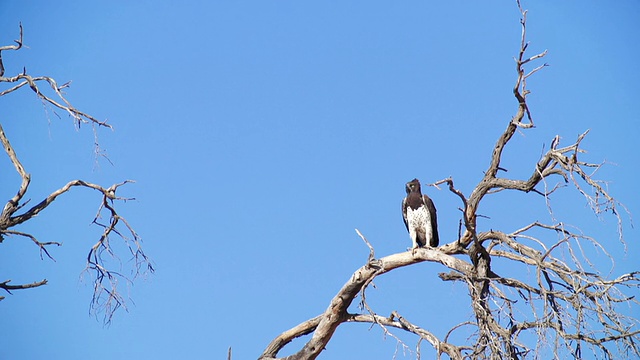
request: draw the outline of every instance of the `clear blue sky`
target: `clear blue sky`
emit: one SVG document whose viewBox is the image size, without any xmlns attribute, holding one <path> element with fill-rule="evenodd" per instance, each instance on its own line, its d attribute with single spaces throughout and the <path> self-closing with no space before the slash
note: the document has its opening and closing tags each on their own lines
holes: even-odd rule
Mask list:
<svg viewBox="0 0 640 360">
<path fill-rule="evenodd" d="M 427 184 L 452 175 L 461 191 L 469 194 L 487 166 L 492 146 L 517 108 L 512 93 L 520 34 L 519 15 L 515 2 L 401 2 L 258 2 L 242 1 L 32 2 L 4 1 L 0 7 L 0 44 L 10 44 L 18 35 L 18 22 L 23 22 L 25 48 L 17 53 L 3 52 L 7 75 L 18 74 L 24 66 L 31 75 L 50 75 L 62 83 L 73 80 L 67 97 L 79 108 L 111 123 L 116 131 L 101 131 L 99 140 L 115 165 L 102 161 L 96 167 L 89 126 L 77 131 L 64 113 L 60 120 L 28 91 L 0 99 L 0 121 L 33 180 L 29 197 L 36 201 L 75 177 L 106 185 L 126 179 L 137 180 L 121 193 L 138 199 L 120 208 L 141 236 L 158 272 L 136 283 L 129 291 L 134 303 L 107 328 L 88 315 L 91 287 L 79 278 L 88 249 L 99 237 L 99 229 L 89 226 L 99 198 L 81 189 L 58 201 L 22 230 L 31 232 L 42 241 L 64 241 L 64 247 L 51 249 L 56 261 L 40 260 L 37 248 L 22 239 L 6 238 L 0 252 L 0 278 L 22 283 L 48 278 L 48 286 L 29 291 L 17 291 L 0 303 L 2 359 L 222 359 L 231 345 L 236 359 L 253 359 L 279 333 L 322 312 L 349 275 L 366 261 L 368 251 L 353 229 L 361 229 L 381 256 L 403 251 L 411 244 L 399 214 L 405 182 L 415 177 Z M 538 128 L 515 135 L 502 163 L 512 177 L 527 177 L 546 144 L 558 133 L 567 145 L 588 128 L 585 159 L 613 163 L 599 172 L 599 178 L 609 180 L 609 189 L 635 214 L 640 213 L 637 183 L 640 81 L 637 64 L 640 6 L 636 1 L 597 2 L 527 1 L 531 53 L 549 49 L 548 67 L 529 81 L 529 102 Z M 434 264 L 421 264 L 380 277 L 369 293 L 370 304 L 383 316 L 395 310 L 440 336 L 454 324 L 470 317 L 466 288 L 458 284 L 443 284 L 436 276 L 445 268 Z M 557 216 L 601 240 L 618 260 L 612 276 L 639 269 L 633 256 L 624 257 L 612 216 L 599 221 L 587 211 L 585 202 L 568 187 L 553 205 Z M 486 200 L 481 209 L 480 229 L 512 231 L 535 220 L 552 222 L 540 197 L 502 193 Z M 375 327 L 343 324 L 321 358 L 392 358 L 397 343 Z M 454 241 L 457 231 L 460 201 L 446 190 L 425 189 L 438 206 L 441 242 Z M 20 180 L 4 155 L 0 158 L 2 200 L 14 195 Z M 624 223 L 630 254 L 638 254 L 638 231 Z M 432 349 L 424 342 L 422 355 L 431 359 Z M 412 347 L 417 338 L 403 336 Z M 611 266 L 598 258 L 607 273 Z M 400 351 L 399 358 L 415 358 Z M 298 349 L 300 341 L 285 349 Z"/>
</svg>

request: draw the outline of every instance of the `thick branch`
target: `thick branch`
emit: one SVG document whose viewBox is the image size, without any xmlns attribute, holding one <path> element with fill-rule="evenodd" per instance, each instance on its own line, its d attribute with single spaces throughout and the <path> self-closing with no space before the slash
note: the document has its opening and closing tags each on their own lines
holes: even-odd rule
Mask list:
<svg viewBox="0 0 640 360">
<path fill-rule="evenodd" d="M 416 250 L 386 256 L 374 262 L 375 266 L 370 263 L 358 269 L 350 278 L 331 301 L 329 306 L 322 315 L 312 337 L 299 352 L 285 358 L 286 360 L 301 359 L 315 359 L 325 347 L 338 326 L 349 319 L 347 310 L 355 297 L 361 290 L 363 286 L 368 283 L 375 277 L 398 268 L 425 261 L 431 261 L 438 262 L 450 268 L 463 272 L 473 271 L 471 265 L 439 250 L 420 248 Z M 260 357 L 262 359 L 277 359 L 277 354 L 285 344 L 281 339 L 290 339 L 303 335 L 301 331 L 308 331 L 309 327 L 297 327 L 286 332 L 286 336 L 281 335 L 273 341 L 269 345 Z M 296 334 L 288 333 L 294 329 L 298 329 Z"/>
<path fill-rule="evenodd" d="M 0 141 L 19 175 L 21 176 L 22 182 L 15 196 L 10 199 L 4 207 L 1 215 L 0 216 L 0 230 L 3 230 L 11 226 L 9 223 L 9 219 L 19 207 L 19 203 L 27 191 L 30 181 L 30 176 L 25 170 L 18 158 L 5 133 L 3 128 L 0 123 Z"/>
</svg>

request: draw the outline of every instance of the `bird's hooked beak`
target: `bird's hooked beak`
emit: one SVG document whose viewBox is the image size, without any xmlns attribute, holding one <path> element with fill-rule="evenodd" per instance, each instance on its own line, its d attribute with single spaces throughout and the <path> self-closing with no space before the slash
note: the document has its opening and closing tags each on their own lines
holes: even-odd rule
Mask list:
<svg viewBox="0 0 640 360">
<path fill-rule="evenodd" d="M 405 189 L 407 193 L 407 194 L 411 192 L 413 187 L 413 186 L 412 182 L 409 182 L 405 184 Z"/>
<path fill-rule="evenodd" d="M 418 180 L 419 179 L 414 179 L 409 182 L 405 184 L 406 192 L 408 193 L 412 191 L 419 190 L 420 188 L 420 184 Z"/>
</svg>

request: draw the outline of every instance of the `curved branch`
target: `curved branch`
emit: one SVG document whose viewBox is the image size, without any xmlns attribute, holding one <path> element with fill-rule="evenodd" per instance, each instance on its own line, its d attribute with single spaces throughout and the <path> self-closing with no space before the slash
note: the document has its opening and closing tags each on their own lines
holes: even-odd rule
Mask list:
<svg viewBox="0 0 640 360">
<path fill-rule="evenodd" d="M 398 268 L 426 261 L 438 262 L 452 269 L 466 273 L 472 271 L 471 265 L 444 252 L 436 249 L 419 248 L 414 250 L 387 256 L 379 259 L 375 262 L 376 266 L 369 263 L 358 269 L 353 274 L 331 301 L 329 306 L 321 316 L 312 337 L 301 350 L 294 354 L 284 358 L 288 360 L 299 359 L 315 359 L 325 347 L 338 326 L 349 319 L 347 310 L 355 297 L 361 290 L 363 286 L 371 281 L 375 277 Z M 277 359 L 277 354 L 286 343 L 280 339 L 291 339 L 303 335 L 300 331 L 309 331 L 308 326 L 302 326 L 290 330 L 298 329 L 295 335 L 290 333 L 286 336 L 281 335 L 269 344 L 259 359 Z M 311 320 L 317 321 L 317 317 Z"/>
<path fill-rule="evenodd" d="M 29 238 L 33 242 L 40 248 L 40 256 L 42 260 L 43 258 L 42 253 L 46 254 L 48 258 L 54 261 L 55 260 L 50 254 L 46 248 L 46 246 L 53 245 L 62 246 L 62 244 L 58 242 L 41 242 L 36 239 L 36 237 L 30 234 L 22 232 L 11 230 L 0 230 L 0 235 L 4 234 L 21 236 Z"/>
</svg>

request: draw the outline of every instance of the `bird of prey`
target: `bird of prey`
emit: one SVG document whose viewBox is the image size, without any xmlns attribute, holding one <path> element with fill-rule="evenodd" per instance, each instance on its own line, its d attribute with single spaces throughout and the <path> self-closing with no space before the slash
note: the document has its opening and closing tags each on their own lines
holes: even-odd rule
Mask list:
<svg viewBox="0 0 640 360">
<path fill-rule="evenodd" d="M 437 247 L 439 244 L 439 239 L 437 227 L 437 222 L 436 209 L 432 201 L 428 196 L 421 193 L 420 183 L 418 179 L 414 179 L 406 184 L 406 196 L 403 200 L 402 207 L 403 220 L 412 240 L 412 250 L 421 247 Z"/>
</svg>

